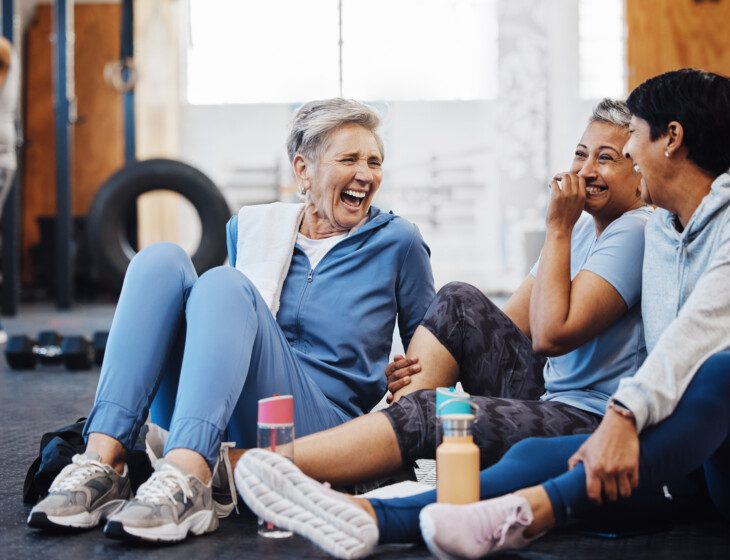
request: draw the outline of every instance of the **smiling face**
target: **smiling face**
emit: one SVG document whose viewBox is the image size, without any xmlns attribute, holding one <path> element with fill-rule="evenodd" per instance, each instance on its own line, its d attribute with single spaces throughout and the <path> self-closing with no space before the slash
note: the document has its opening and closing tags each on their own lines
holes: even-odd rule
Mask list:
<svg viewBox="0 0 730 560">
<path fill-rule="evenodd" d="M 586 194 L 585 211 L 598 219 L 609 222 L 615 219 L 628 210 L 636 206 L 638 201 L 639 175 L 634 171 L 632 161 L 623 155 L 622 149 L 628 138 L 628 130 L 606 122 L 595 121 L 589 123 L 576 149 L 571 171 L 584 178 L 586 183 Z"/>
<path fill-rule="evenodd" d="M 297 156 L 294 162 L 295 172 L 300 179 L 308 195 L 308 208 L 318 223 L 317 231 L 343 232 L 350 229 L 364 220 L 382 180 L 382 157 L 374 135 L 366 128 L 357 124 L 348 124 L 335 129 L 330 135 L 317 161 L 313 163 L 307 161 L 301 156 Z"/>
<path fill-rule="evenodd" d="M 630 136 L 623 149 L 624 155 L 631 158 L 637 171 L 641 174 L 641 196 L 646 203 L 653 204 L 666 208 L 667 201 L 663 201 L 663 191 L 660 187 L 665 183 L 664 178 L 667 160 L 665 155 L 666 143 L 661 137 L 652 141 L 650 137 L 650 126 L 646 121 L 636 116 L 632 116 L 629 129 Z"/>
</svg>

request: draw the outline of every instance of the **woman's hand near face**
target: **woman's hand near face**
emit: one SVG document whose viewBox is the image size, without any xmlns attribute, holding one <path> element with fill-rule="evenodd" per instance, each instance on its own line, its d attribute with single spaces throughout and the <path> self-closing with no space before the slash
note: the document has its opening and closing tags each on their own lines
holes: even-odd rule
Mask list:
<svg viewBox="0 0 730 560">
<path fill-rule="evenodd" d="M 550 183 L 551 197 L 547 210 L 546 223 L 547 229 L 570 233 L 585 207 L 586 193 L 585 179 L 574 173 L 567 172 L 556 175 Z"/>
</svg>

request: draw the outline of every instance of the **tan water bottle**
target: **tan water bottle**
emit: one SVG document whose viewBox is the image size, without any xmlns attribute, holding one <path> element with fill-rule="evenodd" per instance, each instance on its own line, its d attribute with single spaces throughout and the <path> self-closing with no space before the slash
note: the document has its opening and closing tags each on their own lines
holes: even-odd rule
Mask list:
<svg viewBox="0 0 730 560">
<path fill-rule="evenodd" d="M 479 491 L 480 455 L 478 447 L 474 444 L 471 429 L 475 418 L 474 414 L 452 413 L 449 409 L 450 401 L 446 401 L 443 406 L 437 407 L 437 411 L 443 411 L 447 413 L 437 415 L 442 427 L 443 440 L 436 450 L 437 476 L 437 499 L 438 503 L 461 504 L 473 503 L 479 500 Z M 463 409 L 464 401 L 462 396 L 458 409 Z"/>
</svg>

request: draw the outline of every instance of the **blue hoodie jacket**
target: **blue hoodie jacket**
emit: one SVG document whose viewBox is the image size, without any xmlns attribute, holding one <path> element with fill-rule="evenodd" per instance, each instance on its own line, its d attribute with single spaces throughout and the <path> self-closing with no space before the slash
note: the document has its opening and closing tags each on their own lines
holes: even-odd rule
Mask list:
<svg viewBox="0 0 730 560">
<path fill-rule="evenodd" d="M 368 221 L 355 232 L 338 243 L 324 256 L 315 269 L 311 269 L 308 257 L 299 246 L 295 246 L 290 267 L 282 291 L 276 320 L 305 370 L 333 403 L 353 418 L 370 410 L 386 394 L 387 382 L 384 371 L 389 359 L 396 316 L 402 342 L 405 349 L 435 295 L 429 257 L 431 253 L 415 225 L 391 213 L 383 213 L 372 206 Z M 235 215 L 227 225 L 227 243 L 230 263 L 236 263 L 238 220 Z"/>
</svg>

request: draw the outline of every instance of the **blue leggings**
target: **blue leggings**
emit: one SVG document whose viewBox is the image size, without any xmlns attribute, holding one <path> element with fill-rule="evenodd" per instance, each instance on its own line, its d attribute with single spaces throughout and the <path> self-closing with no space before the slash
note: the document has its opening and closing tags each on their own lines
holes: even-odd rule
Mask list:
<svg viewBox="0 0 730 560">
<path fill-rule="evenodd" d="M 294 395 L 296 435 L 303 435 L 335 426 L 351 419 L 332 404 L 308 374 L 255 287 L 242 273 L 232 267 L 222 266 L 210 270 L 198 278 L 188 255 L 175 244 L 161 243 L 146 248 L 134 257 L 127 272 L 111 328 L 94 404 L 85 427 L 85 436 L 93 432 L 109 435 L 131 450 L 151 408 L 152 421 L 171 431 L 164 452 L 177 448 L 191 449 L 201 454 L 212 469 L 217 461 L 220 442 L 225 436 L 241 447 L 256 447 L 257 400 L 275 393 Z"/>
<path fill-rule="evenodd" d="M 579 435 L 551 438 L 529 438 L 514 445 L 497 464 L 483 471 L 480 476 L 481 500 L 492 498 L 542 483 L 548 494 L 557 522 L 562 523 L 573 517 L 590 517 L 602 512 L 601 520 L 624 519 L 628 511 L 635 519 L 655 515 L 667 500 L 658 500 L 664 485 L 670 494 L 673 487 L 707 493 L 720 513 L 730 520 L 730 379 L 730 350 L 713 355 L 705 362 L 694 377 L 672 415 L 660 423 L 643 431 L 640 437 L 640 485 L 631 498 L 599 508 L 587 498 L 584 465 L 566 471 L 567 461 L 589 436 Z M 385 500 L 371 499 L 378 521 L 381 543 L 414 542 L 420 539 L 418 516 L 422 508 L 436 501 L 436 491 L 430 491 L 415 496 Z M 700 467 L 704 473 L 704 483 L 697 486 L 695 472 Z"/>
</svg>

